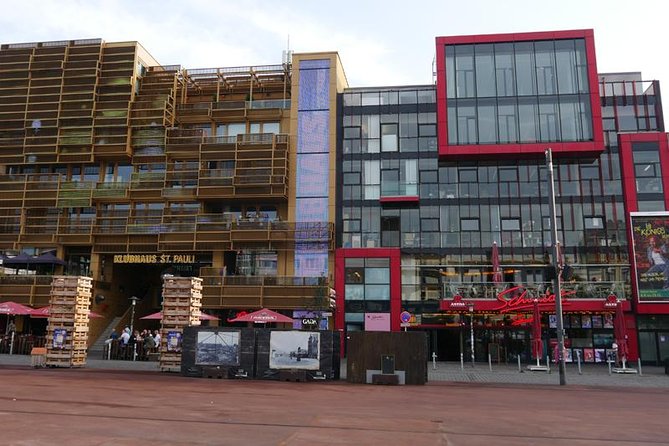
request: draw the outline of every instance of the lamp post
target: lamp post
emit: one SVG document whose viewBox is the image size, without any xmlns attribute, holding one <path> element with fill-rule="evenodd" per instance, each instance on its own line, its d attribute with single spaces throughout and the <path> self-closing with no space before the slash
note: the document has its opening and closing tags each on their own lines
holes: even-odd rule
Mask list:
<svg viewBox="0 0 669 446">
<path fill-rule="evenodd" d="M 470 314 L 470 331 L 471 353 L 471 359 L 472 367 L 476 366 L 475 365 L 475 355 L 474 332 L 474 303 L 469 303 L 468 307 Z"/>
<path fill-rule="evenodd" d="M 130 333 L 131 337 L 132 336 L 134 332 L 134 321 L 136 302 L 140 299 L 133 295 L 130 299 L 132 304 L 131 309 L 130 331 Z"/>
<path fill-rule="evenodd" d="M 553 171 L 552 152 L 550 148 L 545 151 L 549 188 L 549 208 L 551 220 L 551 238 L 553 250 L 553 265 L 555 273 L 554 287 L 557 327 L 558 355 L 557 353 L 559 376 L 559 385 L 566 385 L 566 373 L 564 351 L 564 335 L 561 292 L 561 276 L 560 255 L 557 228 L 554 176 Z"/>
</svg>

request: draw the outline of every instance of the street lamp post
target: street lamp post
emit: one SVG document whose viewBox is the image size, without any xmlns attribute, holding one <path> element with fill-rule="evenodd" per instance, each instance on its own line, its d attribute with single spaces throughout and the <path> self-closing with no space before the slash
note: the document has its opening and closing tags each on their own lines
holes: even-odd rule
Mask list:
<svg viewBox="0 0 669 446">
<path fill-rule="evenodd" d="M 552 152 L 550 148 L 545 152 L 549 186 L 549 208 L 551 220 L 551 239 L 553 250 L 553 265 L 555 273 L 554 286 L 555 304 L 556 310 L 558 351 L 557 355 L 559 375 L 559 385 L 566 385 L 566 373 L 564 351 L 564 335 L 561 290 L 561 277 L 560 254 L 557 229 L 554 177 L 553 170 Z"/>
<path fill-rule="evenodd" d="M 468 307 L 470 314 L 470 331 L 471 353 L 471 362 L 473 368 L 475 365 L 475 355 L 474 332 L 474 304 L 470 303 Z"/>
<path fill-rule="evenodd" d="M 140 299 L 133 295 L 130 299 L 132 304 L 131 309 L 130 331 L 130 335 L 133 336 L 134 330 L 134 321 L 136 302 Z"/>
</svg>

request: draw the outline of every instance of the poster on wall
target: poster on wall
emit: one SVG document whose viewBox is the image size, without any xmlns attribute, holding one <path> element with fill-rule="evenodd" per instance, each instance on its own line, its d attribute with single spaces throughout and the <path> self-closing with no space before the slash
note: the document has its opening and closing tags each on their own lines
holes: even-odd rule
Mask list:
<svg viewBox="0 0 669 446">
<path fill-rule="evenodd" d="M 269 367 L 273 369 L 295 369 L 316 370 L 320 370 L 320 333 L 316 332 L 300 331 L 272 331 L 270 337 L 270 352 Z"/>
<path fill-rule="evenodd" d="M 167 350 L 171 352 L 176 352 L 181 351 L 182 339 L 182 333 L 177 331 L 169 331 L 167 334 Z"/>
<path fill-rule="evenodd" d="M 197 346 L 195 363 L 198 365 L 230 365 L 235 366 L 239 365 L 239 331 L 199 331 L 197 338 Z"/>
<path fill-rule="evenodd" d="M 634 252 L 634 267 L 636 272 L 639 301 L 646 301 L 669 300 L 669 213 L 663 212 L 650 212 L 648 213 L 631 213 L 631 223 Z"/>
<path fill-rule="evenodd" d="M 56 328 L 55 330 L 54 328 L 53 339 L 53 348 L 56 349 L 60 349 L 64 348 L 65 342 L 67 335 L 67 330 L 63 328 Z"/>
<path fill-rule="evenodd" d="M 390 331 L 390 313 L 365 313 L 365 331 Z"/>
</svg>

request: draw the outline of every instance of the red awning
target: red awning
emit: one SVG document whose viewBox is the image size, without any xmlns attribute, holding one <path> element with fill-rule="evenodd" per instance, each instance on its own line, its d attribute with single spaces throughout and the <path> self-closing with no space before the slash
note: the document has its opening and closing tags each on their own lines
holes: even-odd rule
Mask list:
<svg viewBox="0 0 669 446">
<path fill-rule="evenodd" d="M 162 312 L 156 312 L 140 318 L 142 320 L 162 320 Z M 205 313 L 200 313 L 200 315 L 199 319 L 202 320 L 219 320 L 219 318 Z"/>
<path fill-rule="evenodd" d="M 50 315 L 50 306 L 47 306 L 35 309 L 31 309 L 30 316 L 34 318 L 48 318 Z M 92 311 L 89 314 L 89 318 L 104 318 L 104 316 Z"/>
<path fill-rule="evenodd" d="M 32 313 L 32 308 L 10 301 L 0 303 L 0 314 L 13 315 L 28 315 Z"/>
<path fill-rule="evenodd" d="M 229 322 L 243 322 L 266 323 L 292 323 L 293 319 L 289 317 L 268 309 L 263 308 L 254 312 L 248 313 L 231 320 Z"/>
</svg>

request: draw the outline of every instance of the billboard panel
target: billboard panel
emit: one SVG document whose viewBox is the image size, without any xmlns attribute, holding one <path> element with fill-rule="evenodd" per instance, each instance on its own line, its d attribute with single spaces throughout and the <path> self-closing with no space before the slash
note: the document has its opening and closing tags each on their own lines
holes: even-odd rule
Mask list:
<svg viewBox="0 0 669 446">
<path fill-rule="evenodd" d="M 638 296 L 639 301 L 648 301 L 669 300 L 669 213 L 632 213 L 631 222 L 634 252 L 634 267 L 636 272 Z"/>
</svg>

